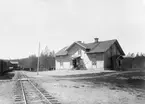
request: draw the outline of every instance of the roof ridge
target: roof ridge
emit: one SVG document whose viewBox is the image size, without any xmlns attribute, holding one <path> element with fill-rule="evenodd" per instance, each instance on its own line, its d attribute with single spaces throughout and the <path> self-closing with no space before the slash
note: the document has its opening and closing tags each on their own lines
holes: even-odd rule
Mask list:
<svg viewBox="0 0 145 104">
<path fill-rule="evenodd" d="M 112 40 L 116 41 L 118 39 L 112 39 L 108 40 L 98 41 L 98 43 L 101 42 L 114 41 Z M 90 42 L 88 43 L 82 43 L 87 45 L 88 44 L 92 44 L 97 42 Z"/>
<path fill-rule="evenodd" d="M 96 42 L 99 43 L 95 45 L 91 50 L 92 50 L 97 47 L 100 43 L 101 42 Z"/>
<path fill-rule="evenodd" d="M 118 39 L 113 39 L 109 40 L 99 41 L 100 42 L 105 42 L 112 41 L 116 41 Z"/>
<path fill-rule="evenodd" d="M 112 40 L 103 41 L 99 41 L 98 44 L 97 44 L 91 49 L 90 53 L 95 52 L 105 52 L 108 48 L 109 50 L 110 46 L 112 46 L 113 43 L 117 41 L 116 39 L 112 39 Z M 97 49 L 97 50 L 96 51 L 96 49 Z M 88 53 L 89 53 L 89 52 L 88 51 Z"/>
<path fill-rule="evenodd" d="M 84 43 L 80 43 L 77 41 L 74 42 L 76 43 L 83 47 L 84 48 L 88 48 L 82 44 Z"/>
<path fill-rule="evenodd" d="M 99 41 L 97 42 L 83 43 L 80 41 L 76 41 L 74 42 L 69 46 L 64 47 L 63 49 L 56 53 L 56 54 L 60 55 L 64 55 L 68 54 L 69 47 L 70 49 L 73 44 L 76 44 L 86 49 L 90 49 L 87 53 L 103 52 L 106 52 L 112 45 L 113 44 L 116 42 L 118 42 L 118 40 L 116 39 L 110 39 L 112 40 Z"/>
</svg>

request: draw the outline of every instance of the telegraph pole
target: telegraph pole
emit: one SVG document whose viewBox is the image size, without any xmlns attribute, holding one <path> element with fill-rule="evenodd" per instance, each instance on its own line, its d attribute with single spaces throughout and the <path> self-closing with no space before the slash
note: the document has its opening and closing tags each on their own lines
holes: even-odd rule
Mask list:
<svg viewBox="0 0 145 104">
<path fill-rule="evenodd" d="M 37 68 L 37 75 L 39 75 L 39 66 L 40 60 L 39 62 L 40 52 L 40 41 L 39 44 L 38 51 L 38 55 Z"/>
</svg>

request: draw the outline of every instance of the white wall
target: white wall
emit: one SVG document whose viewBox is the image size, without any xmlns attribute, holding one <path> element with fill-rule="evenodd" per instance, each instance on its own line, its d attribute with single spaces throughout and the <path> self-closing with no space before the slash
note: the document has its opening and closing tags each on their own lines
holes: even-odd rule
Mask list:
<svg viewBox="0 0 145 104">
<path fill-rule="evenodd" d="M 60 69 L 60 61 L 59 63 L 56 59 L 55 63 L 56 61 L 55 65 L 56 63 L 56 70 Z"/>
<path fill-rule="evenodd" d="M 96 64 L 97 68 L 104 68 L 104 61 L 97 61 Z"/>
<path fill-rule="evenodd" d="M 92 62 L 88 57 L 85 51 L 81 49 L 80 48 L 81 52 L 81 58 L 82 58 L 87 69 L 92 69 L 93 67 L 92 66 Z M 76 55 L 78 55 L 78 51 L 80 50 L 78 50 L 71 56 Z"/>
<path fill-rule="evenodd" d="M 91 56 L 94 58 L 90 58 L 90 55 L 88 58 L 88 56 L 84 50 L 84 49 L 79 46 L 76 44 L 75 45 L 71 47 L 72 48 L 68 50 L 68 55 L 64 57 L 64 56 L 59 59 L 58 57 L 57 60 L 62 61 L 63 61 L 63 68 L 66 69 L 70 69 L 74 66 L 70 65 L 71 59 L 73 56 L 78 55 L 80 54 L 78 54 L 79 52 L 77 51 L 81 50 L 81 58 L 83 59 L 85 66 L 88 70 L 91 69 L 97 69 L 97 65 L 92 65 L 92 60 L 95 61 L 99 61 L 97 60 L 96 59 L 96 58 L 100 60 L 101 62 L 102 58 L 102 54 L 96 55 Z M 61 69 L 60 64 L 60 62 L 56 61 L 56 69 Z M 101 63 L 97 63 L 99 64 L 99 67 L 101 67 Z"/>
<path fill-rule="evenodd" d="M 85 52 L 86 51 L 81 50 L 82 52 L 82 58 L 84 62 L 84 64 L 85 64 L 87 69 L 92 69 L 92 64 L 91 60 L 90 60 Z"/>
<path fill-rule="evenodd" d="M 59 61 L 56 60 L 56 70 L 71 69 L 72 68 L 72 64 L 71 66 L 70 62 L 61 62 L 64 64 L 61 66 Z"/>
<path fill-rule="evenodd" d="M 94 59 L 90 60 L 90 59 L 87 54 L 86 54 L 84 50 L 81 49 L 81 58 L 83 59 L 85 66 L 88 70 L 92 69 L 97 70 L 97 69 L 104 68 L 104 60 L 102 60 L 102 56 L 98 55 L 94 55 L 93 58 L 97 57 L 97 59 L 100 59 L 98 60 Z M 70 69 L 71 70 L 73 66 L 69 63 L 72 61 L 66 61 L 66 59 L 63 63 L 63 66 L 60 66 L 60 62 L 56 60 L 56 70 L 68 69 L 69 70 Z M 77 52 L 75 52 L 72 54 L 71 54 L 70 58 L 74 56 L 74 55 L 78 55 L 78 50 L 75 51 Z M 97 65 L 92 65 L 92 60 L 97 63 L 95 64 Z M 100 58 L 99 58 L 96 56 L 100 56 Z M 63 60 L 63 58 L 60 59 Z"/>
<path fill-rule="evenodd" d="M 70 62 L 63 62 L 64 69 L 70 69 Z"/>
</svg>

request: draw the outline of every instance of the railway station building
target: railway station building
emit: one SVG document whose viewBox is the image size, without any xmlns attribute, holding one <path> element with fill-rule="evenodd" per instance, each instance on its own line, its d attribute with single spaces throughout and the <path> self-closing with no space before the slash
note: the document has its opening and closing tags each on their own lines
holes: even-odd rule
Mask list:
<svg viewBox="0 0 145 104">
<path fill-rule="evenodd" d="M 73 70 L 71 69 L 78 70 L 91 70 L 91 69 L 95 70 L 102 69 L 100 70 L 111 69 L 117 69 L 121 67 L 121 62 L 125 54 L 118 41 L 115 39 L 103 41 L 99 41 L 99 39 L 98 38 L 94 38 L 94 41 L 90 43 L 85 43 L 80 41 L 76 41 L 69 46 L 67 46 L 62 49 L 56 53 L 56 70 Z"/>
</svg>

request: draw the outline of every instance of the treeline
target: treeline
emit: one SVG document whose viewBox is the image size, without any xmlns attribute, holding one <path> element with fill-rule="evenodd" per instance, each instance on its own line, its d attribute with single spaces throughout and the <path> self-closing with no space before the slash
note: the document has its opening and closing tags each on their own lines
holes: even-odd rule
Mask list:
<svg viewBox="0 0 145 104">
<path fill-rule="evenodd" d="M 124 59 L 122 61 L 122 68 L 125 69 L 145 69 L 145 54 L 143 53 L 138 53 L 136 54 L 132 53 L 128 53 L 126 57 L 124 57 Z"/>
<path fill-rule="evenodd" d="M 55 52 L 54 51 L 50 51 L 47 47 L 41 52 L 39 59 L 39 69 L 40 71 L 53 70 L 55 69 Z M 27 58 L 19 59 L 18 62 L 19 60 L 19 65 L 22 67 L 26 69 L 30 69 L 30 67 L 32 71 L 36 71 L 37 68 L 38 58 L 34 53 L 33 55 L 31 55 Z"/>
</svg>

